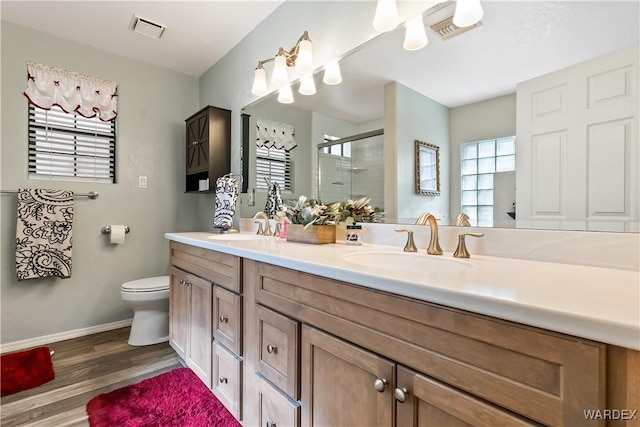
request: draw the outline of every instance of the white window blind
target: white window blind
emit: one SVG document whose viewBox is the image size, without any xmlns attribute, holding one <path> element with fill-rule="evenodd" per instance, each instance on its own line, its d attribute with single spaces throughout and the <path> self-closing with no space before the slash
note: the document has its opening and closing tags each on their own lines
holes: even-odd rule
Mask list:
<svg viewBox="0 0 640 427">
<path fill-rule="evenodd" d="M 101 121 L 98 117 L 92 118 L 86 118 L 74 112 L 66 113 L 56 106 L 47 111 L 29 103 L 29 143 L 28 168 L 30 176 L 45 176 L 76 177 L 94 181 L 115 183 L 115 165 L 116 131 L 115 120 L 107 122 Z"/>
<path fill-rule="evenodd" d="M 272 148 L 268 148 L 264 147 L 256 147 L 256 188 L 261 189 L 268 190 L 268 185 L 265 177 L 279 184 L 280 189 L 284 191 L 292 191 L 291 178 L 291 169 L 292 163 L 291 158 L 291 154 L 283 148 L 282 149 Z"/>
</svg>

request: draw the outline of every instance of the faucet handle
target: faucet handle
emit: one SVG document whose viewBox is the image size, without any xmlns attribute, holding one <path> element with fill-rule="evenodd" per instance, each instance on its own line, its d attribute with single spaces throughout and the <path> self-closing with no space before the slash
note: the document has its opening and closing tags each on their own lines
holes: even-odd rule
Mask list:
<svg viewBox="0 0 640 427">
<path fill-rule="evenodd" d="M 273 235 L 275 237 L 279 237 L 281 228 L 281 223 L 277 222 L 279 223 L 276 223 L 274 228 L 275 228 Z"/>
<path fill-rule="evenodd" d="M 396 232 L 407 232 L 407 241 L 405 246 L 404 249 L 405 252 L 417 252 L 417 248 L 415 245 L 413 237 L 413 232 L 412 230 L 404 229 L 395 229 Z"/>
<path fill-rule="evenodd" d="M 469 236 L 478 238 L 484 236 L 484 233 L 475 233 L 463 233 L 458 236 L 458 244 L 453 256 L 459 258 L 470 258 L 470 255 L 467 249 L 465 241 L 465 236 Z"/>
<path fill-rule="evenodd" d="M 456 226 L 469 227 L 470 227 L 470 219 L 468 215 L 464 213 L 461 213 L 456 216 L 455 223 Z"/>
<path fill-rule="evenodd" d="M 256 233 L 258 235 L 264 235 L 263 225 L 262 222 L 258 221 L 254 221 L 255 224 L 258 224 L 258 229 Z"/>
</svg>

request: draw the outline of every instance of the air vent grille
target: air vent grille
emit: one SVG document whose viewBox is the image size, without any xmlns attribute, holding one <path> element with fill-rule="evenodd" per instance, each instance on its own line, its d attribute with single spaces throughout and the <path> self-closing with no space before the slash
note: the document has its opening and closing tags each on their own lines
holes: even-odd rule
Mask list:
<svg viewBox="0 0 640 427">
<path fill-rule="evenodd" d="M 461 28 L 456 26 L 453 22 L 453 17 L 451 16 L 435 24 L 431 25 L 431 29 L 440 36 L 442 40 L 447 40 L 482 25 L 481 21 L 471 26 Z"/>
<path fill-rule="evenodd" d="M 134 15 L 129 28 L 134 31 L 138 33 L 154 39 L 160 39 L 164 32 L 166 28 L 166 26 L 156 23 L 144 18 Z"/>
</svg>

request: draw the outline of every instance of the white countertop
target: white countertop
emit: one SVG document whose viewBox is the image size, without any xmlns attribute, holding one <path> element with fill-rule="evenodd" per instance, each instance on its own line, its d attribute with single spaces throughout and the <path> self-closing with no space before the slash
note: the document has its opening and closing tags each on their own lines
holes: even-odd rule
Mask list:
<svg viewBox="0 0 640 427">
<path fill-rule="evenodd" d="M 349 246 L 343 243 L 317 245 L 289 242 L 268 236 L 257 240 L 215 240 L 207 238 L 212 233 L 192 232 L 188 233 L 165 233 L 167 239 L 347 282 L 422 300 L 623 347 L 640 350 L 640 272 L 634 271 L 475 255 L 468 259 L 454 259 L 451 252 L 445 252 L 441 257 L 426 255 L 425 249 L 420 249 L 418 255 L 424 256 L 426 263 L 435 258 L 442 258 L 450 267 L 463 262 L 465 268 L 455 271 L 430 271 L 426 265 L 424 271 L 399 271 L 392 265 L 369 267 L 346 261 L 343 255 L 360 252 L 396 252 L 410 257 L 417 254 L 405 254 L 402 247 L 368 244 Z"/>
</svg>

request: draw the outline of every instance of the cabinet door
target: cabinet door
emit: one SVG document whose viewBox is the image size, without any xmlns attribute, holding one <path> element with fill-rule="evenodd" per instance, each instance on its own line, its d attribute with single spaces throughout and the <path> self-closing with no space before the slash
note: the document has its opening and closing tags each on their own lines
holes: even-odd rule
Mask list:
<svg viewBox="0 0 640 427">
<path fill-rule="evenodd" d="M 214 342 L 212 349 L 212 391 L 228 410 L 233 414 L 236 419 L 241 420 L 242 396 L 242 360 L 220 345 Z"/>
<path fill-rule="evenodd" d="M 208 110 L 206 110 L 201 113 L 186 121 L 186 151 L 187 155 L 186 164 L 186 170 L 187 174 L 205 171 L 208 169 L 209 161 L 209 133 Z"/>
<path fill-rule="evenodd" d="M 192 275 L 188 275 L 188 280 L 190 291 L 189 324 L 189 334 L 186 363 L 201 379 L 211 389 L 212 345 L 212 283 Z"/>
<path fill-rule="evenodd" d="M 375 354 L 354 346 L 318 330 L 303 325 L 302 333 L 302 426 L 392 426 L 393 420 L 392 413 L 393 409 L 392 386 L 394 382 L 394 363 Z"/>
<path fill-rule="evenodd" d="M 528 421 L 498 407 L 484 402 L 468 394 L 448 386 L 433 379 L 415 372 L 405 367 L 399 366 L 397 370 L 397 386 L 395 390 L 397 427 L 418 427 L 441 426 L 453 427 L 474 426 L 492 427 L 505 426 L 513 427 L 539 425 Z"/>
<path fill-rule="evenodd" d="M 170 272 L 171 279 L 170 282 L 170 301 L 169 314 L 170 322 L 169 327 L 170 345 L 183 360 L 186 358 L 188 335 L 188 317 L 189 289 L 186 283 L 188 274 L 174 267 L 171 267 Z"/>
</svg>

